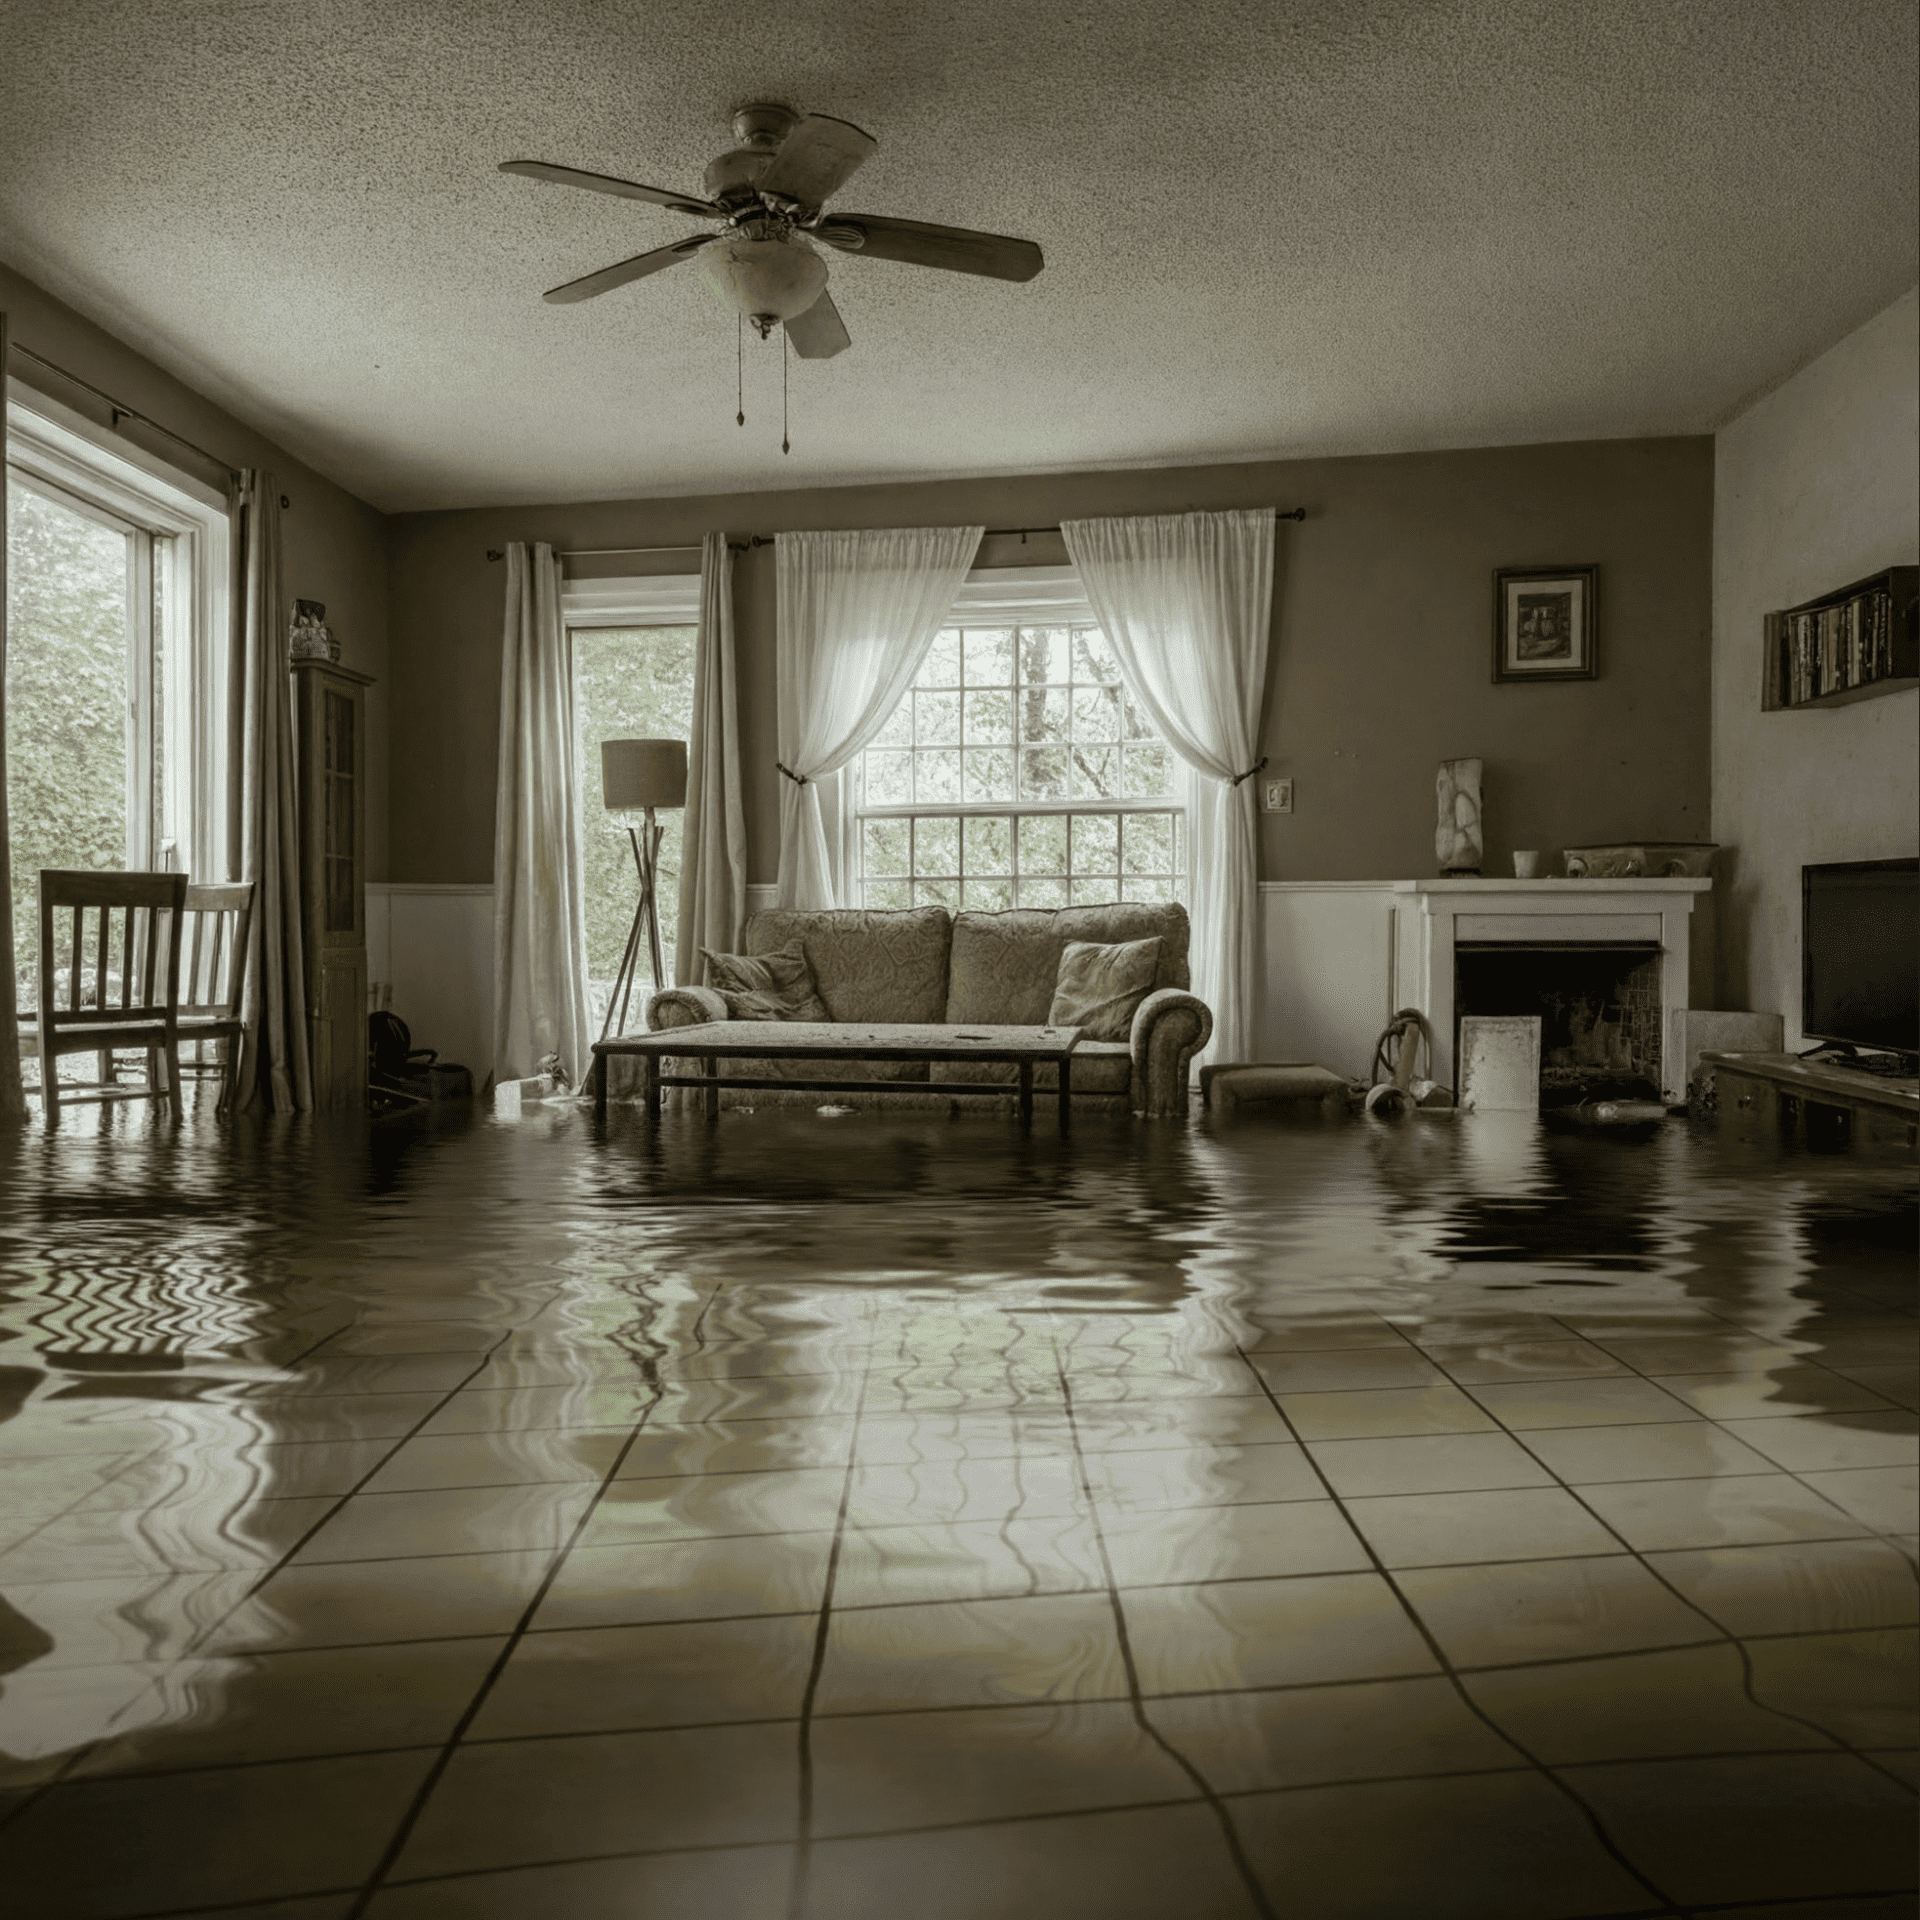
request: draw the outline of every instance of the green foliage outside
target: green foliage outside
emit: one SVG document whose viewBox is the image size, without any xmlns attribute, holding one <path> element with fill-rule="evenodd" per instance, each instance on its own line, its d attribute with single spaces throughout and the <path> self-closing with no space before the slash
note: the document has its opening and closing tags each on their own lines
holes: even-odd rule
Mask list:
<svg viewBox="0 0 1920 1920">
<path fill-rule="evenodd" d="M 576 775 L 581 810 L 581 838 L 589 975 L 593 989 L 596 1027 L 621 959 L 638 895 L 638 878 L 623 815 L 608 814 L 603 802 L 600 743 L 609 739 L 688 739 L 692 729 L 695 628 L 575 630 L 572 636 Z M 666 984 L 672 981 L 685 811 L 676 808 L 656 815 L 664 831 L 660 857 L 659 902 Z M 651 984 L 650 966 L 643 950 L 627 1025 L 634 1026 Z"/>
<path fill-rule="evenodd" d="M 12 911 L 18 1006 L 34 1005 L 38 946 L 37 874 L 41 868 L 119 869 L 126 860 L 127 538 L 15 483 L 8 489 L 7 773 L 11 836 Z"/>
</svg>

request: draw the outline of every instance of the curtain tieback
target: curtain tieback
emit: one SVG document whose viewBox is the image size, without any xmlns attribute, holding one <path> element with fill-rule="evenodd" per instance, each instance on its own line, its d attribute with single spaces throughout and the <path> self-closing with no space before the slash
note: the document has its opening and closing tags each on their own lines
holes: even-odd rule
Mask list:
<svg viewBox="0 0 1920 1920">
<path fill-rule="evenodd" d="M 1236 789 L 1246 781 L 1265 768 L 1269 759 L 1264 755 L 1252 766 L 1243 772 L 1232 777 L 1229 783 L 1231 788 Z"/>
<path fill-rule="evenodd" d="M 776 766 L 779 772 L 799 786 L 803 787 L 810 783 L 808 776 L 796 773 L 784 764 L 776 761 Z"/>
</svg>

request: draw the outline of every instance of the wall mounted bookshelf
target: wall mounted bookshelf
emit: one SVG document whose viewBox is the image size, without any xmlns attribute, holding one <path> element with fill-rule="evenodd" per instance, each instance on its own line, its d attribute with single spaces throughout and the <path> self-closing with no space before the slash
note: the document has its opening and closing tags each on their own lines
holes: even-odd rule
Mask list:
<svg viewBox="0 0 1920 1920">
<path fill-rule="evenodd" d="M 1766 711 L 1840 705 L 1920 685 L 1920 636 L 1916 630 L 1916 598 L 1920 596 L 1920 567 L 1898 565 L 1801 604 L 1765 615 L 1762 705 Z"/>
</svg>

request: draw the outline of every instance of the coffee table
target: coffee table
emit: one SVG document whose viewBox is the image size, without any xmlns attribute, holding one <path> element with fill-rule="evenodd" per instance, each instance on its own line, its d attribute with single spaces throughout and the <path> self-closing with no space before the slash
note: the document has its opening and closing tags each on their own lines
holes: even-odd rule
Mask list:
<svg viewBox="0 0 1920 1920">
<path fill-rule="evenodd" d="M 643 1059 L 648 1117 L 659 1119 L 663 1086 L 704 1088 L 707 1117 L 717 1117 L 722 1088 L 860 1093 L 896 1091 L 978 1095 L 1005 1091 L 1001 1086 L 970 1081 L 874 1081 L 813 1077 L 720 1077 L 719 1062 L 731 1058 L 793 1061 L 850 1059 L 892 1061 L 1003 1063 L 1017 1066 L 1020 1119 L 1030 1123 L 1033 1112 L 1033 1071 L 1036 1063 L 1051 1062 L 1057 1066 L 1059 1123 L 1065 1129 L 1069 1118 L 1072 1055 L 1081 1038 L 1079 1028 L 985 1025 L 724 1021 L 607 1038 L 593 1045 L 592 1084 L 596 1117 L 605 1117 L 608 1059 L 617 1055 Z M 662 1072 L 667 1057 L 699 1060 L 702 1070 L 698 1076 Z"/>
</svg>

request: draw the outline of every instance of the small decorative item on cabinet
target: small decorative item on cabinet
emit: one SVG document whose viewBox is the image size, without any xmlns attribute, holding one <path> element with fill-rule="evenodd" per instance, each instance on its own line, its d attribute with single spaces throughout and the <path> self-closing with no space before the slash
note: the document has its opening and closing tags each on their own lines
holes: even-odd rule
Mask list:
<svg viewBox="0 0 1920 1920">
<path fill-rule="evenodd" d="M 297 597 L 293 602 L 294 612 L 289 634 L 289 661 L 318 660 L 334 663 L 340 659 L 341 646 L 325 622 L 325 604 Z"/>
<path fill-rule="evenodd" d="M 1920 566 L 1896 566 L 1804 603 L 1765 616 L 1762 710 L 1839 705 L 1920 685 L 1920 641 L 1917 637 L 1916 604 Z"/>
</svg>

